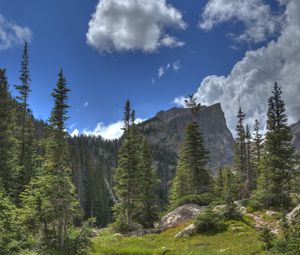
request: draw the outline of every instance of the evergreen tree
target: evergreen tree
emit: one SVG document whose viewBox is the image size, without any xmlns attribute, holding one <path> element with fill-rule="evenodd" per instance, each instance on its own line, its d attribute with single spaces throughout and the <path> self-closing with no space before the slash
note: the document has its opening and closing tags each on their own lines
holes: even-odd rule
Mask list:
<svg viewBox="0 0 300 255">
<path fill-rule="evenodd" d="M 124 118 L 124 137 L 123 143 L 120 149 L 119 154 L 118 162 L 116 172 L 114 177 L 115 183 L 114 189 L 117 197 L 117 202 L 114 206 L 114 216 L 116 220 L 121 226 L 120 228 L 124 230 L 129 230 L 132 226 L 134 218 L 138 212 L 139 200 L 139 183 L 141 175 L 139 169 L 139 161 L 137 135 L 136 130 L 134 126 L 134 113 L 131 109 L 130 103 L 128 99 L 125 105 Z"/>
<path fill-rule="evenodd" d="M 19 254 L 20 248 L 21 250 L 20 244 L 21 244 L 20 240 L 21 235 L 20 231 L 22 227 L 18 226 L 17 209 L 8 197 L 3 189 L 0 184 L 0 254 Z"/>
<path fill-rule="evenodd" d="M 263 140 L 262 135 L 260 132 L 260 124 L 257 119 L 255 119 L 254 130 L 254 153 L 255 163 L 257 166 L 260 162 L 261 158 L 261 152 L 262 146 L 261 144 Z"/>
<path fill-rule="evenodd" d="M 281 89 L 276 82 L 271 96 L 268 101 L 267 126 L 267 130 L 265 146 L 265 152 L 260 164 L 260 172 L 258 192 L 257 191 L 258 197 L 263 204 L 268 207 L 273 206 L 287 208 L 290 204 L 291 180 L 292 180 L 294 164 L 294 150 L 291 144 L 291 138 L 290 129 L 287 123 L 287 117 L 285 111 L 285 105 L 281 96 L 282 94 Z"/>
<path fill-rule="evenodd" d="M 216 195 L 223 199 L 224 197 L 225 180 L 224 182 L 225 177 L 224 174 L 224 170 L 221 166 L 220 168 L 219 166 L 217 174 L 215 178 L 214 187 L 214 191 L 215 195 Z"/>
<path fill-rule="evenodd" d="M 15 112 L 13 107 L 12 100 L 9 90 L 6 75 L 5 69 L 0 69 L 0 187 L 2 183 L 4 189 L 6 193 L 12 196 L 15 176 L 17 168 L 16 163 L 16 141 L 14 137 L 15 124 L 14 117 Z"/>
<path fill-rule="evenodd" d="M 251 195 L 253 190 L 254 190 L 256 184 L 256 180 L 257 176 L 253 162 L 252 151 L 252 138 L 249 126 L 247 125 L 246 124 L 245 139 L 246 159 L 246 181 L 245 186 L 247 191 L 248 189 L 249 196 Z"/>
<path fill-rule="evenodd" d="M 63 252 L 65 248 L 65 242 L 70 226 L 72 226 L 74 217 L 78 215 L 78 202 L 75 196 L 75 189 L 70 177 L 69 157 L 66 139 L 68 134 L 65 131 L 66 126 L 68 103 L 68 94 L 69 90 L 65 79 L 62 70 L 59 73 L 57 85 L 52 94 L 54 101 L 54 106 L 51 112 L 50 123 L 50 133 L 47 144 L 44 166 L 44 171 L 43 175 L 33 179 L 29 186 L 21 196 L 24 207 L 25 222 L 31 219 L 33 214 L 35 225 L 38 230 L 42 232 L 47 245 Z"/>
<path fill-rule="evenodd" d="M 242 110 L 240 106 L 239 108 L 238 115 L 237 114 L 238 122 L 236 128 L 237 136 L 235 140 L 235 168 L 236 172 L 238 175 L 238 180 L 240 188 L 239 189 L 239 197 L 242 199 L 249 198 L 250 194 L 250 192 L 248 180 L 246 156 L 246 133 L 244 125 L 244 121 L 245 115 Z"/>
<path fill-rule="evenodd" d="M 184 196 L 201 194 L 201 193 L 210 191 L 210 176 L 208 172 L 206 167 L 208 160 L 208 153 L 205 148 L 203 138 L 196 120 L 198 114 L 200 109 L 200 105 L 196 103 L 195 98 L 191 95 L 186 101 L 186 105 L 190 108 L 192 115 L 193 121 L 187 125 L 185 132 L 185 140 L 180 149 L 179 161 L 177 165 L 176 172 L 173 182 L 171 190 L 171 204 L 176 204 L 176 201 Z"/>
<path fill-rule="evenodd" d="M 19 156 L 19 167 L 17 181 L 17 197 L 24 189 L 25 185 L 27 185 L 35 173 L 35 150 L 34 131 L 33 122 L 30 110 L 28 108 L 28 103 L 29 93 L 31 92 L 30 85 L 29 61 L 28 44 L 29 43 L 25 42 L 24 47 L 22 59 L 21 63 L 20 76 L 21 85 L 14 86 L 19 92 L 20 95 L 16 97 L 19 101 L 21 109 L 20 110 L 21 128 L 19 136 L 20 143 Z"/>
<path fill-rule="evenodd" d="M 224 172 L 225 172 L 225 183 L 224 187 L 225 195 L 225 201 L 226 205 L 225 214 L 226 218 L 231 219 L 237 218 L 238 214 L 236 206 L 234 202 L 234 201 L 236 197 L 236 183 L 235 176 L 231 169 L 230 168 L 226 168 Z"/>
<path fill-rule="evenodd" d="M 140 158 L 139 169 L 141 173 L 141 177 L 139 185 L 140 185 L 140 212 L 139 219 L 140 217 L 140 222 L 143 226 L 148 228 L 153 227 L 154 221 L 158 219 L 157 195 L 156 190 L 157 192 L 157 183 L 154 172 L 152 168 L 152 164 L 151 155 L 150 149 L 146 139 L 144 138 L 140 146 Z"/>
</svg>

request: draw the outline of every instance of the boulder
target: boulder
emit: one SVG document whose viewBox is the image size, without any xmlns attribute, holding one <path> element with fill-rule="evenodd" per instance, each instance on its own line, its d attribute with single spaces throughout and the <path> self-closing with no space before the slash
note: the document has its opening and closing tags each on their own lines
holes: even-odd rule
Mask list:
<svg viewBox="0 0 300 255">
<path fill-rule="evenodd" d="M 181 231 L 174 236 L 174 238 L 188 237 L 193 235 L 197 233 L 197 226 L 195 224 L 191 224 L 189 225 Z"/>
<path fill-rule="evenodd" d="M 113 237 L 118 238 L 116 239 L 120 239 L 124 237 L 121 233 L 117 233 L 113 234 Z"/>
<path fill-rule="evenodd" d="M 224 212 L 226 208 L 226 205 L 218 205 L 213 208 L 213 212 L 218 213 Z"/>
<path fill-rule="evenodd" d="M 271 210 L 267 210 L 269 211 L 266 211 L 266 215 L 274 218 L 279 217 L 279 213 Z"/>
<path fill-rule="evenodd" d="M 183 223 L 192 219 L 196 216 L 203 211 L 203 209 L 207 207 L 208 206 L 200 206 L 196 204 L 187 204 L 182 206 L 181 206 L 170 212 L 166 215 L 162 217 L 159 223 L 158 228 L 163 231 L 169 228 L 175 227 Z"/>
<path fill-rule="evenodd" d="M 288 214 L 287 215 L 286 217 L 289 222 L 290 222 L 298 216 L 300 212 L 300 204 L 296 207 Z"/>
</svg>

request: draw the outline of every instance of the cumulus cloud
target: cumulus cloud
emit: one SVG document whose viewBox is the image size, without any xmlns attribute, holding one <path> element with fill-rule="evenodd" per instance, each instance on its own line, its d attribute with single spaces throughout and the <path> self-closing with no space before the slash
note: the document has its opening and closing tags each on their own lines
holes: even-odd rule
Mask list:
<svg viewBox="0 0 300 255">
<path fill-rule="evenodd" d="M 202 82 L 196 94 L 199 101 L 204 104 L 208 105 L 220 102 L 225 113 L 229 127 L 233 132 L 236 121 L 236 116 L 240 99 L 243 110 L 247 113 L 247 120 L 251 125 L 257 117 L 263 125 L 266 120 L 267 100 L 271 93 L 275 81 L 277 81 L 282 88 L 285 102 L 290 123 L 295 122 L 300 118 L 300 52 L 300 0 L 292 0 L 287 2 L 283 17 L 284 18 L 281 30 L 277 39 L 269 42 L 266 46 L 253 51 L 248 51 L 242 60 L 236 63 L 231 72 L 228 76 L 208 76 Z"/>
<path fill-rule="evenodd" d="M 271 7 L 262 0 L 209 0 L 205 6 L 199 24 L 200 28 L 207 31 L 212 29 L 218 24 L 234 20 L 242 23 L 244 28 L 240 34 L 235 34 L 229 33 L 230 36 L 239 41 L 253 42 L 256 43 L 265 41 L 268 37 L 278 30 L 281 18 L 282 16 L 272 15 Z"/>
<path fill-rule="evenodd" d="M 90 136 L 94 136 L 98 137 L 100 136 L 104 138 L 104 139 L 111 140 L 120 138 L 123 134 L 123 130 L 122 129 L 124 125 L 123 120 L 122 122 L 121 120 L 114 123 L 107 125 L 102 124 L 104 123 L 98 123 L 94 129 L 92 130 L 88 129 L 84 129 L 82 133 L 85 135 Z M 137 118 L 135 122 L 136 124 L 140 123 L 144 121 L 144 119 L 138 118 Z"/>
<path fill-rule="evenodd" d="M 176 97 L 173 101 L 172 104 L 174 104 L 179 107 L 186 107 L 185 101 L 186 97 L 182 96 L 178 96 L 180 97 Z"/>
<path fill-rule="evenodd" d="M 31 30 L 27 27 L 22 27 L 18 25 L 13 22 L 8 20 L 3 16 L 0 13 L 0 50 L 5 50 L 14 46 L 23 44 L 25 41 L 30 42 L 31 40 L 32 34 Z"/>
<path fill-rule="evenodd" d="M 185 29 L 187 25 L 183 20 L 182 13 L 171 5 L 166 3 L 166 0 L 100 0 L 92 17 L 89 23 L 89 28 L 86 36 L 88 44 L 101 52 L 126 51 L 139 50 L 145 52 L 153 52 L 162 47 L 180 47 L 185 44 L 178 39 L 165 31 L 169 28 Z"/>
<path fill-rule="evenodd" d="M 83 104 L 83 107 L 87 107 L 89 104 L 90 103 L 86 102 Z"/>
</svg>

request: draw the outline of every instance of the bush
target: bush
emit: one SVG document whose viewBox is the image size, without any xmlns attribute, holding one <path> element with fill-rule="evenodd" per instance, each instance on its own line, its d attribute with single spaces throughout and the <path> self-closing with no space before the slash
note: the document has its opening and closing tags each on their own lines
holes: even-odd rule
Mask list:
<svg viewBox="0 0 300 255">
<path fill-rule="evenodd" d="M 198 233 L 202 233 L 215 232 L 221 231 L 225 229 L 225 226 L 224 219 L 223 215 L 219 213 L 213 212 L 211 208 L 208 208 L 198 215 L 194 223 L 196 225 Z"/>
<path fill-rule="evenodd" d="M 261 241 L 263 241 L 265 244 L 265 249 L 269 251 L 272 246 L 272 244 L 275 238 L 275 234 L 270 231 L 271 230 L 270 229 L 266 228 L 266 227 L 262 229 L 260 233 L 260 237 Z"/>
<path fill-rule="evenodd" d="M 261 208 L 262 210 L 262 206 L 261 204 L 258 200 L 252 199 L 250 200 L 248 200 L 247 206 L 247 210 L 249 213 L 260 210 Z"/>
<path fill-rule="evenodd" d="M 212 193 L 205 193 L 197 195 L 192 195 L 186 196 L 182 198 L 177 200 L 175 204 L 173 205 L 172 206 L 171 210 L 189 203 L 196 204 L 200 206 L 207 206 L 217 199 Z"/>
<path fill-rule="evenodd" d="M 126 233 L 138 230 L 143 228 L 144 227 L 140 224 L 136 222 L 134 222 L 130 225 L 129 225 L 125 223 L 121 220 L 117 219 L 112 225 L 113 231 L 119 233 Z"/>
</svg>

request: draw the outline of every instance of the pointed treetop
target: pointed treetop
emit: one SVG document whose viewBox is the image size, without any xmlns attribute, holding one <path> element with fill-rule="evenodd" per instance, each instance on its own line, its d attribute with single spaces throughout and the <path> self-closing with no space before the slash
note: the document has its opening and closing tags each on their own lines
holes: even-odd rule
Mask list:
<svg viewBox="0 0 300 255">
<path fill-rule="evenodd" d="M 201 108 L 201 104 L 196 102 L 196 98 L 195 98 L 194 94 L 190 94 L 185 100 L 184 99 L 186 107 L 190 109 L 192 113 L 193 117 L 194 117 L 199 113 Z"/>
</svg>

